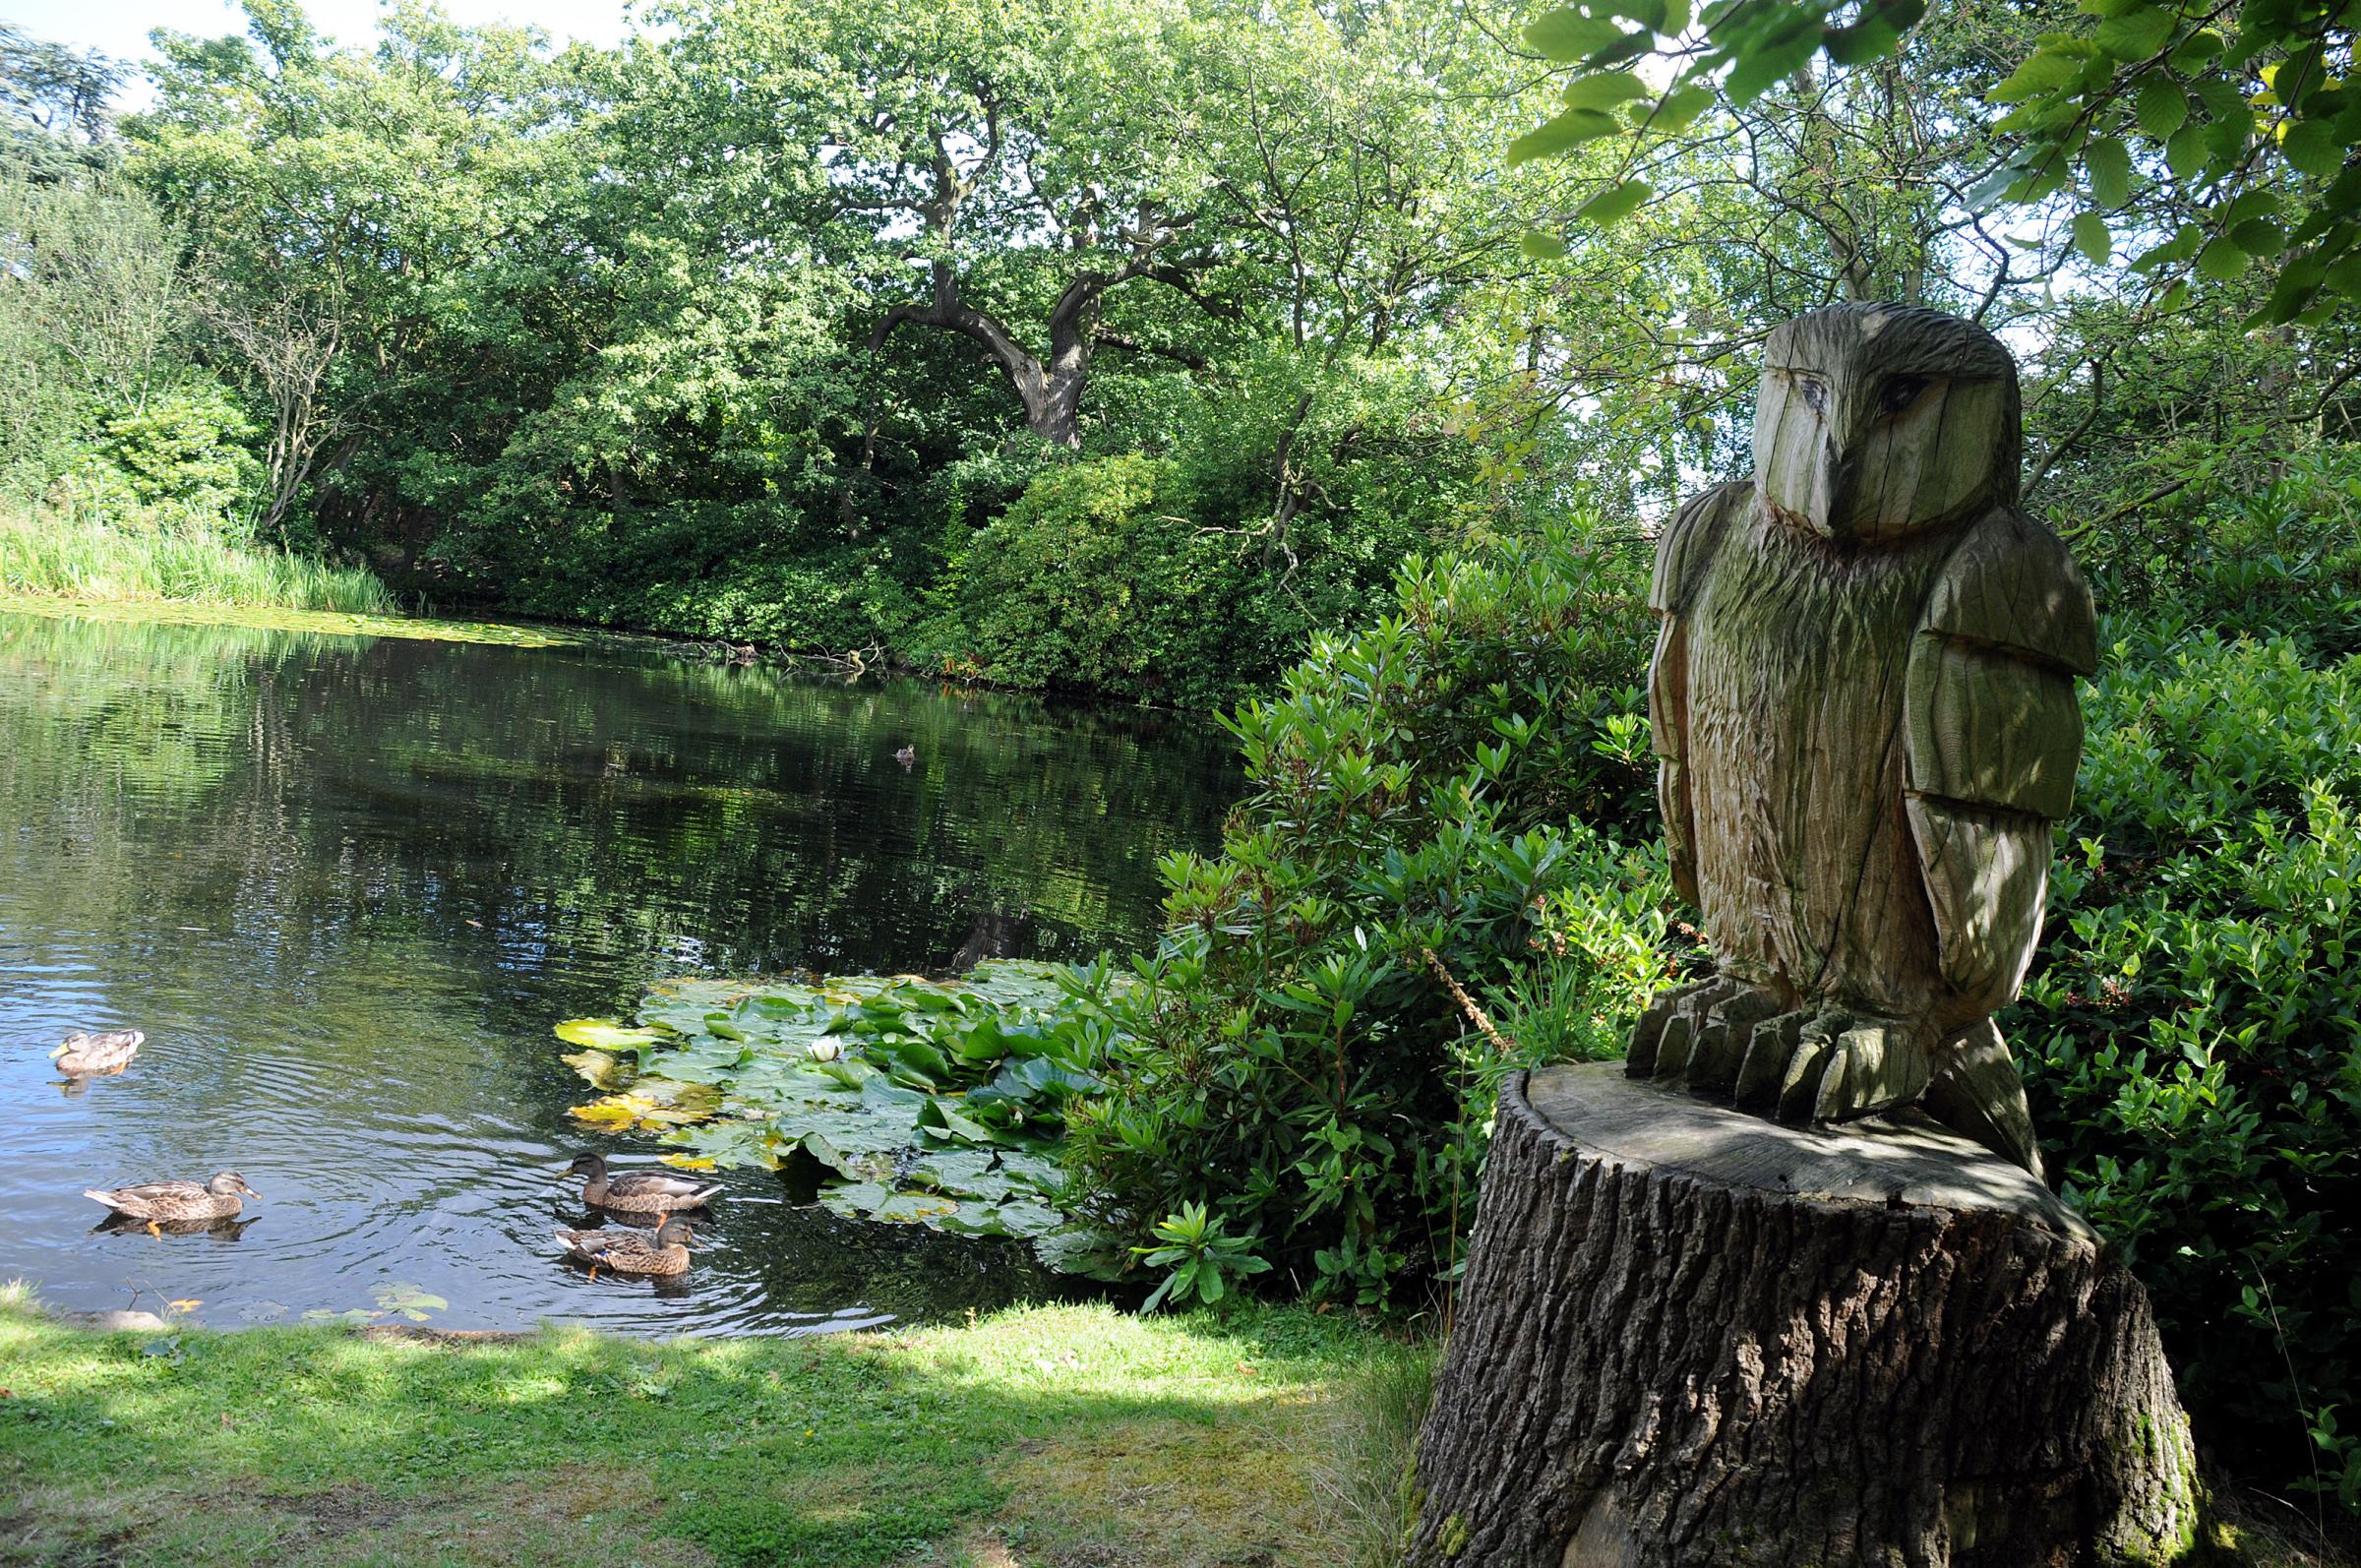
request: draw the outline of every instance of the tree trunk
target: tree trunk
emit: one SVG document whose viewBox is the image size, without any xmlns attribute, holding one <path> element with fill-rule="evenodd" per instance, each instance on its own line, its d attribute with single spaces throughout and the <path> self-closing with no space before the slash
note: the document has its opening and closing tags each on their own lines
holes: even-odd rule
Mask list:
<svg viewBox="0 0 2361 1568">
<path fill-rule="evenodd" d="M 1419 1451 L 1420 1511 L 1409 1560 L 1425 1568 L 1838 1568 L 1858 1564 L 2000 1568 L 2188 1561 L 2202 1535 L 2193 1449 L 2143 1290 L 2084 1222 L 2026 1173 L 1913 1113 L 1817 1130 L 1784 1126 L 1628 1078 L 1615 1063 L 1522 1074 L 1503 1092 L 1457 1322 Z"/>
</svg>

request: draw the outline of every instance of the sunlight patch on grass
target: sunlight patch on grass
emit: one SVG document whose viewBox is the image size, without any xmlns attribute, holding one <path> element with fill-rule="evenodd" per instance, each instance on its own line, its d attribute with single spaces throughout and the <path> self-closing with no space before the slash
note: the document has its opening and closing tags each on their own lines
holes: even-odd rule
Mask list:
<svg viewBox="0 0 2361 1568">
<path fill-rule="evenodd" d="M 1135 1419 L 1022 1443 L 995 1469 L 1010 1495 L 998 1520 L 998 1538 L 1030 1567 L 1209 1568 L 1283 1563 L 1321 1564 L 1327 1559 L 1308 1550 L 1313 1521 L 1310 1487 L 1282 1435 L 1287 1417 L 1312 1413 L 1264 1408 L 1214 1420 Z"/>
<path fill-rule="evenodd" d="M 1379 1341 L 1349 1325 L 1292 1310 L 1246 1309 L 1229 1318 L 1137 1319 L 1101 1305 L 1025 1308 L 958 1327 L 805 1339 L 641 1342 L 566 1329 L 495 1343 L 375 1339 L 327 1326 L 106 1335 L 54 1323 L 17 1290 L 0 1302 L 0 1563 L 527 1563 L 774 1564 L 831 1568 L 953 1562 L 1047 1564 L 1317 1562 L 1309 1459 L 1286 1434 L 1322 1417 Z"/>
</svg>

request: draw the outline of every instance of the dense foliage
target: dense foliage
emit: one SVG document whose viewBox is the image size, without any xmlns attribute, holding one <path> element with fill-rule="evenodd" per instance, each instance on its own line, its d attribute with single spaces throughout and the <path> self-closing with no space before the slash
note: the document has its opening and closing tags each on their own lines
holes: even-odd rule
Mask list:
<svg viewBox="0 0 2361 1568">
<path fill-rule="evenodd" d="M 1161 951 L 1137 963 L 1134 986 L 1098 998 L 1116 1024 L 1108 1098 L 1070 1111 L 1068 1159 L 1088 1211 L 1131 1234 L 1200 1204 L 1214 1228 L 1203 1239 L 1246 1240 L 1290 1287 L 1350 1301 L 1423 1305 L 1426 1284 L 1450 1268 L 1472 1208 L 1490 1092 L 1503 1073 L 1534 1058 L 1619 1050 L 1615 1027 L 1662 977 L 1668 873 L 1640 825 L 1645 735 L 1635 672 L 1645 646 L 1641 552 L 1562 530 L 1482 559 L 1412 560 L 1398 573 L 1390 613 L 1358 638 L 1323 638 L 1273 698 L 1246 702 L 1234 717 L 1253 793 L 1234 815 L 1216 856 L 1174 855 L 1164 864 L 1170 933 Z M 1518 1044 L 1488 1035 L 1453 995 L 1454 984 L 1471 999 L 1518 992 L 1537 1023 Z"/>
<path fill-rule="evenodd" d="M 2062 241 L 2097 267 L 2109 263 L 2118 233 L 2143 242 L 2134 268 L 2187 289 L 2186 274 L 2220 282 L 2241 275 L 2256 259 L 2286 260 L 2257 322 L 2329 321 L 2361 293 L 2361 168 L 2349 156 L 2361 134 L 2361 101 L 2349 89 L 2356 16 L 2337 0 L 2285 0 L 2191 6 L 2137 0 L 2086 0 L 2075 8 L 2021 7 L 1999 27 L 2013 32 L 2015 70 L 1982 86 L 2004 143 L 1971 189 L 1952 184 L 1950 198 L 1969 213 L 1996 201 L 2049 205 L 2069 218 Z M 1545 156 L 1604 140 L 1617 147 L 1611 180 L 1576 211 L 1577 221 L 1611 226 L 1644 205 L 1681 158 L 1680 137 L 1720 106 L 1745 110 L 1788 81 L 1808 98 L 1822 70 L 1838 75 L 1920 48 L 1952 19 L 1912 32 L 1931 10 L 1926 0 L 1793 0 L 1702 6 L 1692 32 L 1690 0 L 1628 0 L 1546 10 L 1523 28 L 1522 43 L 1541 58 L 1568 66 L 1558 114 L 1519 139 L 1511 158 Z M 1631 63 L 1650 55 L 1667 69 L 1644 77 Z M 2201 210 L 2176 215 L 2169 207 L 2195 197 Z M 1536 246 L 1555 250 L 1559 242 L 1537 233 Z"/>
<path fill-rule="evenodd" d="M 2125 1249 L 2150 1290 L 2188 1401 L 2210 1443 L 2269 1457 L 2257 1468 L 2311 1479 L 2305 1449 L 2348 1508 L 2361 1502 L 2361 1454 L 2351 1417 L 2361 1399 L 2352 1326 L 2361 1307 L 2361 1248 L 2342 1217 L 2361 1208 L 2361 959 L 2354 893 L 2361 849 L 2361 464 L 2351 453 L 2303 461 L 2245 501 L 2189 509 L 2178 521 L 2210 546 L 2157 595 L 2121 594 L 2106 627 L 2109 666 L 2084 694 L 2089 735 L 2074 819 L 2062 825 L 2045 945 L 2021 1004 L 2002 1019 L 2026 1066 L 2036 1117 L 2070 1197 Z M 2104 586 L 2117 552 L 2094 551 Z"/>
</svg>

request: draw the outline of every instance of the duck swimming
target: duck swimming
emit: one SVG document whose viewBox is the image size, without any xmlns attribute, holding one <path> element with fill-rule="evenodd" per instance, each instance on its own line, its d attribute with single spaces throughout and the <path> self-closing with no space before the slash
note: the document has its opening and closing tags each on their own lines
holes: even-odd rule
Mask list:
<svg viewBox="0 0 2361 1568">
<path fill-rule="evenodd" d="M 572 1259 L 588 1264 L 593 1280 L 602 1267 L 614 1273 L 646 1276 L 675 1276 L 687 1271 L 694 1233 L 687 1221 L 669 1216 L 651 1236 L 636 1230 L 560 1230 L 554 1233 Z"/>
<path fill-rule="evenodd" d="M 219 1220 L 236 1216 L 242 1208 L 241 1196 L 261 1199 L 236 1171 L 222 1171 L 203 1184 L 189 1180 L 167 1180 L 138 1184 L 110 1190 L 85 1189 L 83 1195 L 122 1215 L 145 1221 L 151 1234 L 160 1236 L 159 1222 Z"/>
<path fill-rule="evenodd" d="M 581 1194 L 586 1205 L 635 1214 L 667 1214 L 673 1211 L 700 1208 L 723 1190 L 721 1183 L 700 1183 L 693 1179 L 661 1172 L 633 1172 L 610 1176 L 603 1156 L 587 1152 L 575 1158 L 567 1175 L 587 1177 Z"/>
<path fill-rule="evenodd" d="M 145 1038 L 143 1031 L 132 1029 L 94 1034 L 82 1031 L 70 1032 L 50 1054 L 61 1072 L 77 1075 L 119 1073 L 128 1065 L 144 1044 Z"/>
</svg>

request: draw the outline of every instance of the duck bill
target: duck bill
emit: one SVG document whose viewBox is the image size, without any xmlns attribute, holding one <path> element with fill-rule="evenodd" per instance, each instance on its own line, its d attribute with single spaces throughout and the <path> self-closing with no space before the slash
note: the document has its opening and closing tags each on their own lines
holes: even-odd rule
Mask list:
<svg viewBox="0 0 2361 1568">
<path fill-rule="evenodd" d="M 71 1051 L 72 1047 L 68 1045 L 62 1044 L 47 1053 L 49 1058 L 53 1060 L 61 1058 Z"/>
</svg>

